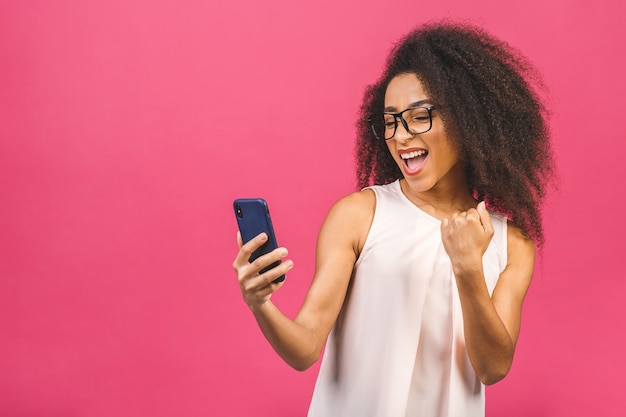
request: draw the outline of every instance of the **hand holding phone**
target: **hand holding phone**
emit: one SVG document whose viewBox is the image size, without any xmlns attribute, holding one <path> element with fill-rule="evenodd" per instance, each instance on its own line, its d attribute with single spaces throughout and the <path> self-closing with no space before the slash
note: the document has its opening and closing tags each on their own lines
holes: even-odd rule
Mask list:
<svg viewBox="0 0 626 417">
<path fill-rule="evenodd" d="M 243 243 L 246 243 L 261 233 L 266 233 L 268 240 L 252 253 L 248 261 L 251 262 L 263 255 L 272 251 L 278 247 L 268 207 L 266 201 L 260 198 L 254 198 L 250 199 L 238 199 L 234 201 L 233 205 L 237 222 Z M 281 261 L 279 260 L 260 270 L 259 273 L 261 274 L 279 265 Z M 273 282 L 281 282 L 285 280 L 285 275 L 282 275 Z"/>
</svg>

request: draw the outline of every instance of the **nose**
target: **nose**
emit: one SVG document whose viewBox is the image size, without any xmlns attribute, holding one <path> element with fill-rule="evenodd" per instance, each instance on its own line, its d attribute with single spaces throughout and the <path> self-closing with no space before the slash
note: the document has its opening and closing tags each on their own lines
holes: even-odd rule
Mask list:
<svg viewBox="0 0 626 417">
<path fill-rule="evenodd" d="M 397 142 L 405 143 L 412 139 L 415 135 L 409 132 L 405 121 L 400 117 L 397 120 L 397 124 L 395 133 L 393 137 Z"/>
</svg>

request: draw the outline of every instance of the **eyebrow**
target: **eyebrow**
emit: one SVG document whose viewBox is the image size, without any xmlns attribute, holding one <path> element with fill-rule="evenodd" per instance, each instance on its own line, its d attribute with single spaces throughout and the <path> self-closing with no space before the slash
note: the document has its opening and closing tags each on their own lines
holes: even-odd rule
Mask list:
<svg viewBox="0 0 626 417">
<path fill-rule="evenodd" d="M 424 105 L 425 104 L 430 103 L 430 99 L 427 99 L 418 101 L 415 102 L 410 104 L 407 108 L 410 108 Z M 396 107 L 390 106 L 384 108 L 384 113 L 388 113 L 395 112 L 397 111 Z"/>
</svg>

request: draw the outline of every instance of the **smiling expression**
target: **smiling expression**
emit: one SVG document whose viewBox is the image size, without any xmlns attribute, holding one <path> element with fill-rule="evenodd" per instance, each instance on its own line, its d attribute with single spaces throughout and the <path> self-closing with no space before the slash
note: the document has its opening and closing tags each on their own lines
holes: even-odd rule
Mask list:
<svg viewBox="0 0 626 417">
<path fill-rule="evenodd" d="M 407 132 L 403 125 L 399 123 L 393 138 L 386 141 L 389 150 L 396 163 L 400 168 L 409 186 L 413 192 L 420 193 L 434 191 L 439 188 L 451 186 L 459 186 L 467 192 L 463 167 L 460 161 L 456 147 L 448 138 L 438 110 L 432 110 L 432 128 L 427 132 L 419 134 L 411 134 Z M 438 105 L 430 100 L 417 76 L 412 73 L 404 73 L 393 78 L 388 85 L 385 96 L 385 113 L 396 113 L 413 106 L 419 106 Z"/>
</svg>

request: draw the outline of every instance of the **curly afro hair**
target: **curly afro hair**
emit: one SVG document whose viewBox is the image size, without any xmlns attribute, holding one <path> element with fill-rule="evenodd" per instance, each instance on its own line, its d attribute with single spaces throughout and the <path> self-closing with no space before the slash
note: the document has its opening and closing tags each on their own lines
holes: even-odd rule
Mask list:
<svg viewBox="0 0 626 417">
<path fill-rule="evenodd" d="M 358 135 L 355 151 L 358 187 L 362 188 L 373 184 L 386 184 L 401 178 L 402 174 L 389 152 L 386 143 L 373 135 L 368 119 L 382 120 L 385 92 L 390 81 L 399 74 L 415 73 L 441 116 L 450 140 L 456 145 L 465 167 L 469 190 L 477 200 L 484 200 L 489 208 L 504 215 L 518 225 L 540 245 L 544 242 L 540 207 L 554 172 L 546 110 L 537 92 L 543 89 L 541 78 L 531 64 L 520 52 L 477 27 L 445 21 L 421 26 L 404 37 L 391 51 L 381 78 L 366 89 L 357 123 Z"/>
</svg>

